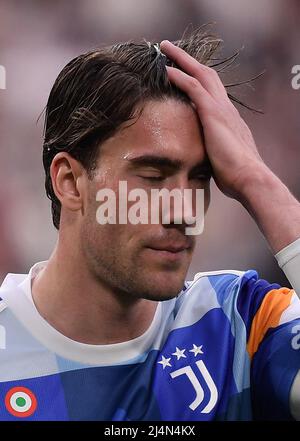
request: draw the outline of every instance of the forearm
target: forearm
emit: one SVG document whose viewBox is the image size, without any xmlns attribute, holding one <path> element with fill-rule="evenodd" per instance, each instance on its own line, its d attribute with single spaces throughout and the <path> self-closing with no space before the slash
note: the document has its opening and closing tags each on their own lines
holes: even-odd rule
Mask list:
<svg viewBox="0 0 300 441">
<path fill-rule="evenodd" d="M 275 174 L 262 163 L 262 167 L 247 180 L 244 184 L 241 193 L 241 202 L 252 216 L 268 242 L 274 254 L 277 253 L 300 237 L 300 204 L 287 188 Z"/>
</svg>

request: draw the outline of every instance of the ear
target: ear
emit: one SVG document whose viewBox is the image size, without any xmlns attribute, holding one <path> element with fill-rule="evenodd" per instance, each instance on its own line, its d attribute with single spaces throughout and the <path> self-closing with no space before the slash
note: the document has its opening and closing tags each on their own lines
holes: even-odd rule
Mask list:
<svg viewBox="0 0 300 441">
<path fill-rule="evenodd" d="M 63 208 L 73 211 L 81 210 L 83 206 L 84 194 L 84 183 L 87 178 L 85 169 L 80 162 L 73 158 L 66 152 L 60 152 L 53 158 L 50 169 L 50 174 L 54 191 Z"/>
</svg>

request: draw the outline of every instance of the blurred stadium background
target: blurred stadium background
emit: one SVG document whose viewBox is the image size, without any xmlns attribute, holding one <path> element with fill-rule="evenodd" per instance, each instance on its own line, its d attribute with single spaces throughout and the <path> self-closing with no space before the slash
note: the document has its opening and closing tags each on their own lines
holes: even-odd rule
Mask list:
<svg viewBox="0 0 300 441">
<path fill-rule="evenodd" d="M 214 29 L 224 40 L 223 56 L 229 55 L 243 46 L 236 69 L 229 74 L 233 80 L 250 78 L 265 69 L 267 73 L 254 84 L 255 88 L 243 87 L 238 92 L 239 96 L 255 107 L 264 109 L 265 115 L 256 115 L 243 110 L 242 114 L 251 128 L 263 158 L 288 186 L 300 198 L 300 92 L 291 87 L 291 67 L 300 63 L 300 0 L 66 0 L 0 0 L 0 64 L 6 67 L 6 90 L 0 90 L 0 262 L 0 282 L 7 272 L 26 272 L 35 261 L 47 259 L 55 243 L 56 233 L 51 221 L 50 204 L 45 195 L 41 153 L 43 120 L 37 120 L 46 103 L 52 85 L 59 72 L 69 60 L 82 52 L 98 46 L 133 39 L 160 41 L 166 38 L 172 40 L 179 38 L 190 23 L 195 27 L 204 23 L 215 22 Z M 204 233 L 201 237 L 189 273 L 190 278 L 195 272 L 219 269 L 257 269 L 262 277 L 284 284 L 287 283 L 264 239 L 248 214 L 238 203 L 224 196 L 212 185 L 212 203 L 206 220 Z"/>
</svg>

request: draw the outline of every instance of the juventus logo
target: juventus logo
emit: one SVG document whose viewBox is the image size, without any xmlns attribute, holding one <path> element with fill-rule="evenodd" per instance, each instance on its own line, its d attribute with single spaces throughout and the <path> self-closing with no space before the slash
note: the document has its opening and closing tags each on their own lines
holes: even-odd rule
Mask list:
<svg viewBox="0 0 300 441">
<path fill-rule="evenodd" d="M 170 375 L 173 379 L 177 377 L 182 375 L 186 375 L 190 381 L 195 390 L 196 396 L 193 402 L 188 406 L 192 411 L 196 410 L 202 402 L 204 398 L 204 392 L 202 387 L 196 375 L 191 366 L 186 366 L 170 373 Z M 218 392 L 215 384 L 203 361 L 200 360 L 196 362 L 196 365 L 203 377 L 210 391 L 210 399 L 208 403 L 205 407 L 201 412 L 206 414 L 211 412 L 217 402 L 218 396 Z"/>
<path fill-rule="evenodd" d="M 201 411 L 201 413 L 207 414 L 211 412 L 217 403 L 218 397 L 218 393 L 217 388 L 203 360 L 197 360 L 194 364 L 194 359 L 203 354 L 203 345 L 199 346 L 193 343 L 193 348 L 188 351 L 194 355 L 186 354 L 184 353 L 188 350 L 176 347 L 176 351 L 171 354 L 177 361 L 183 358 L 187 359 L 192 357 L 192 365 L 186 365 L 176 370 L 169 372 L 170 377 L 173 379 L 185 375 L 194 389 L 195 393 L 195 400 L 189 404 L 189 408 L 194 411 L 199 407 L 204 400 L 205 396 L 205 393 L 198 378 L 200 373 L 208 388 L 210 395 L 209 400 L 205 407 Z M 162 355 L 162 359 L 157 364 L 161 364 L 164 370 L 167 368 L 172 368 L 172 363 L 174 363 L 171 356 L 168 358 Z"/>
</svg>

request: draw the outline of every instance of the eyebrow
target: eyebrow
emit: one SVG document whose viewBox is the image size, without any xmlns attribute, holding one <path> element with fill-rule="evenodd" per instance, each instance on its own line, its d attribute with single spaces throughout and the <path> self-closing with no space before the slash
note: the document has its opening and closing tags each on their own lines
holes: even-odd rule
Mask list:
<svg viewBox="0 0 300 441">
<path fill-rule="evenodd" d="M 131 158 L 127 158 L 127 161 L 134 165 L 141 166 L 157 166 L 170 169 L 177 170 L 183 168 L 184 162 L 180 160 L 176 159 L 171 159 L 168 157 L 152 155 L 143 155 Z M 192 171 L 199 171 L 204 170 L 210 173 L 211 169 L 211 166 L 207 156 L 206 156 L 204 160 L 195 165 L 192 169 Z"/>
<path fill-rule="evenodd" d="M 127 159 L 131 164 L 139 166 L 157 166 L 176 169 L 179 169 L 183 167 L 183 161 L 172 159 L 171 159 L 167 157 L 152 155 L 141 155 L 143 156 L 139 156 Z"/>
</svg>

